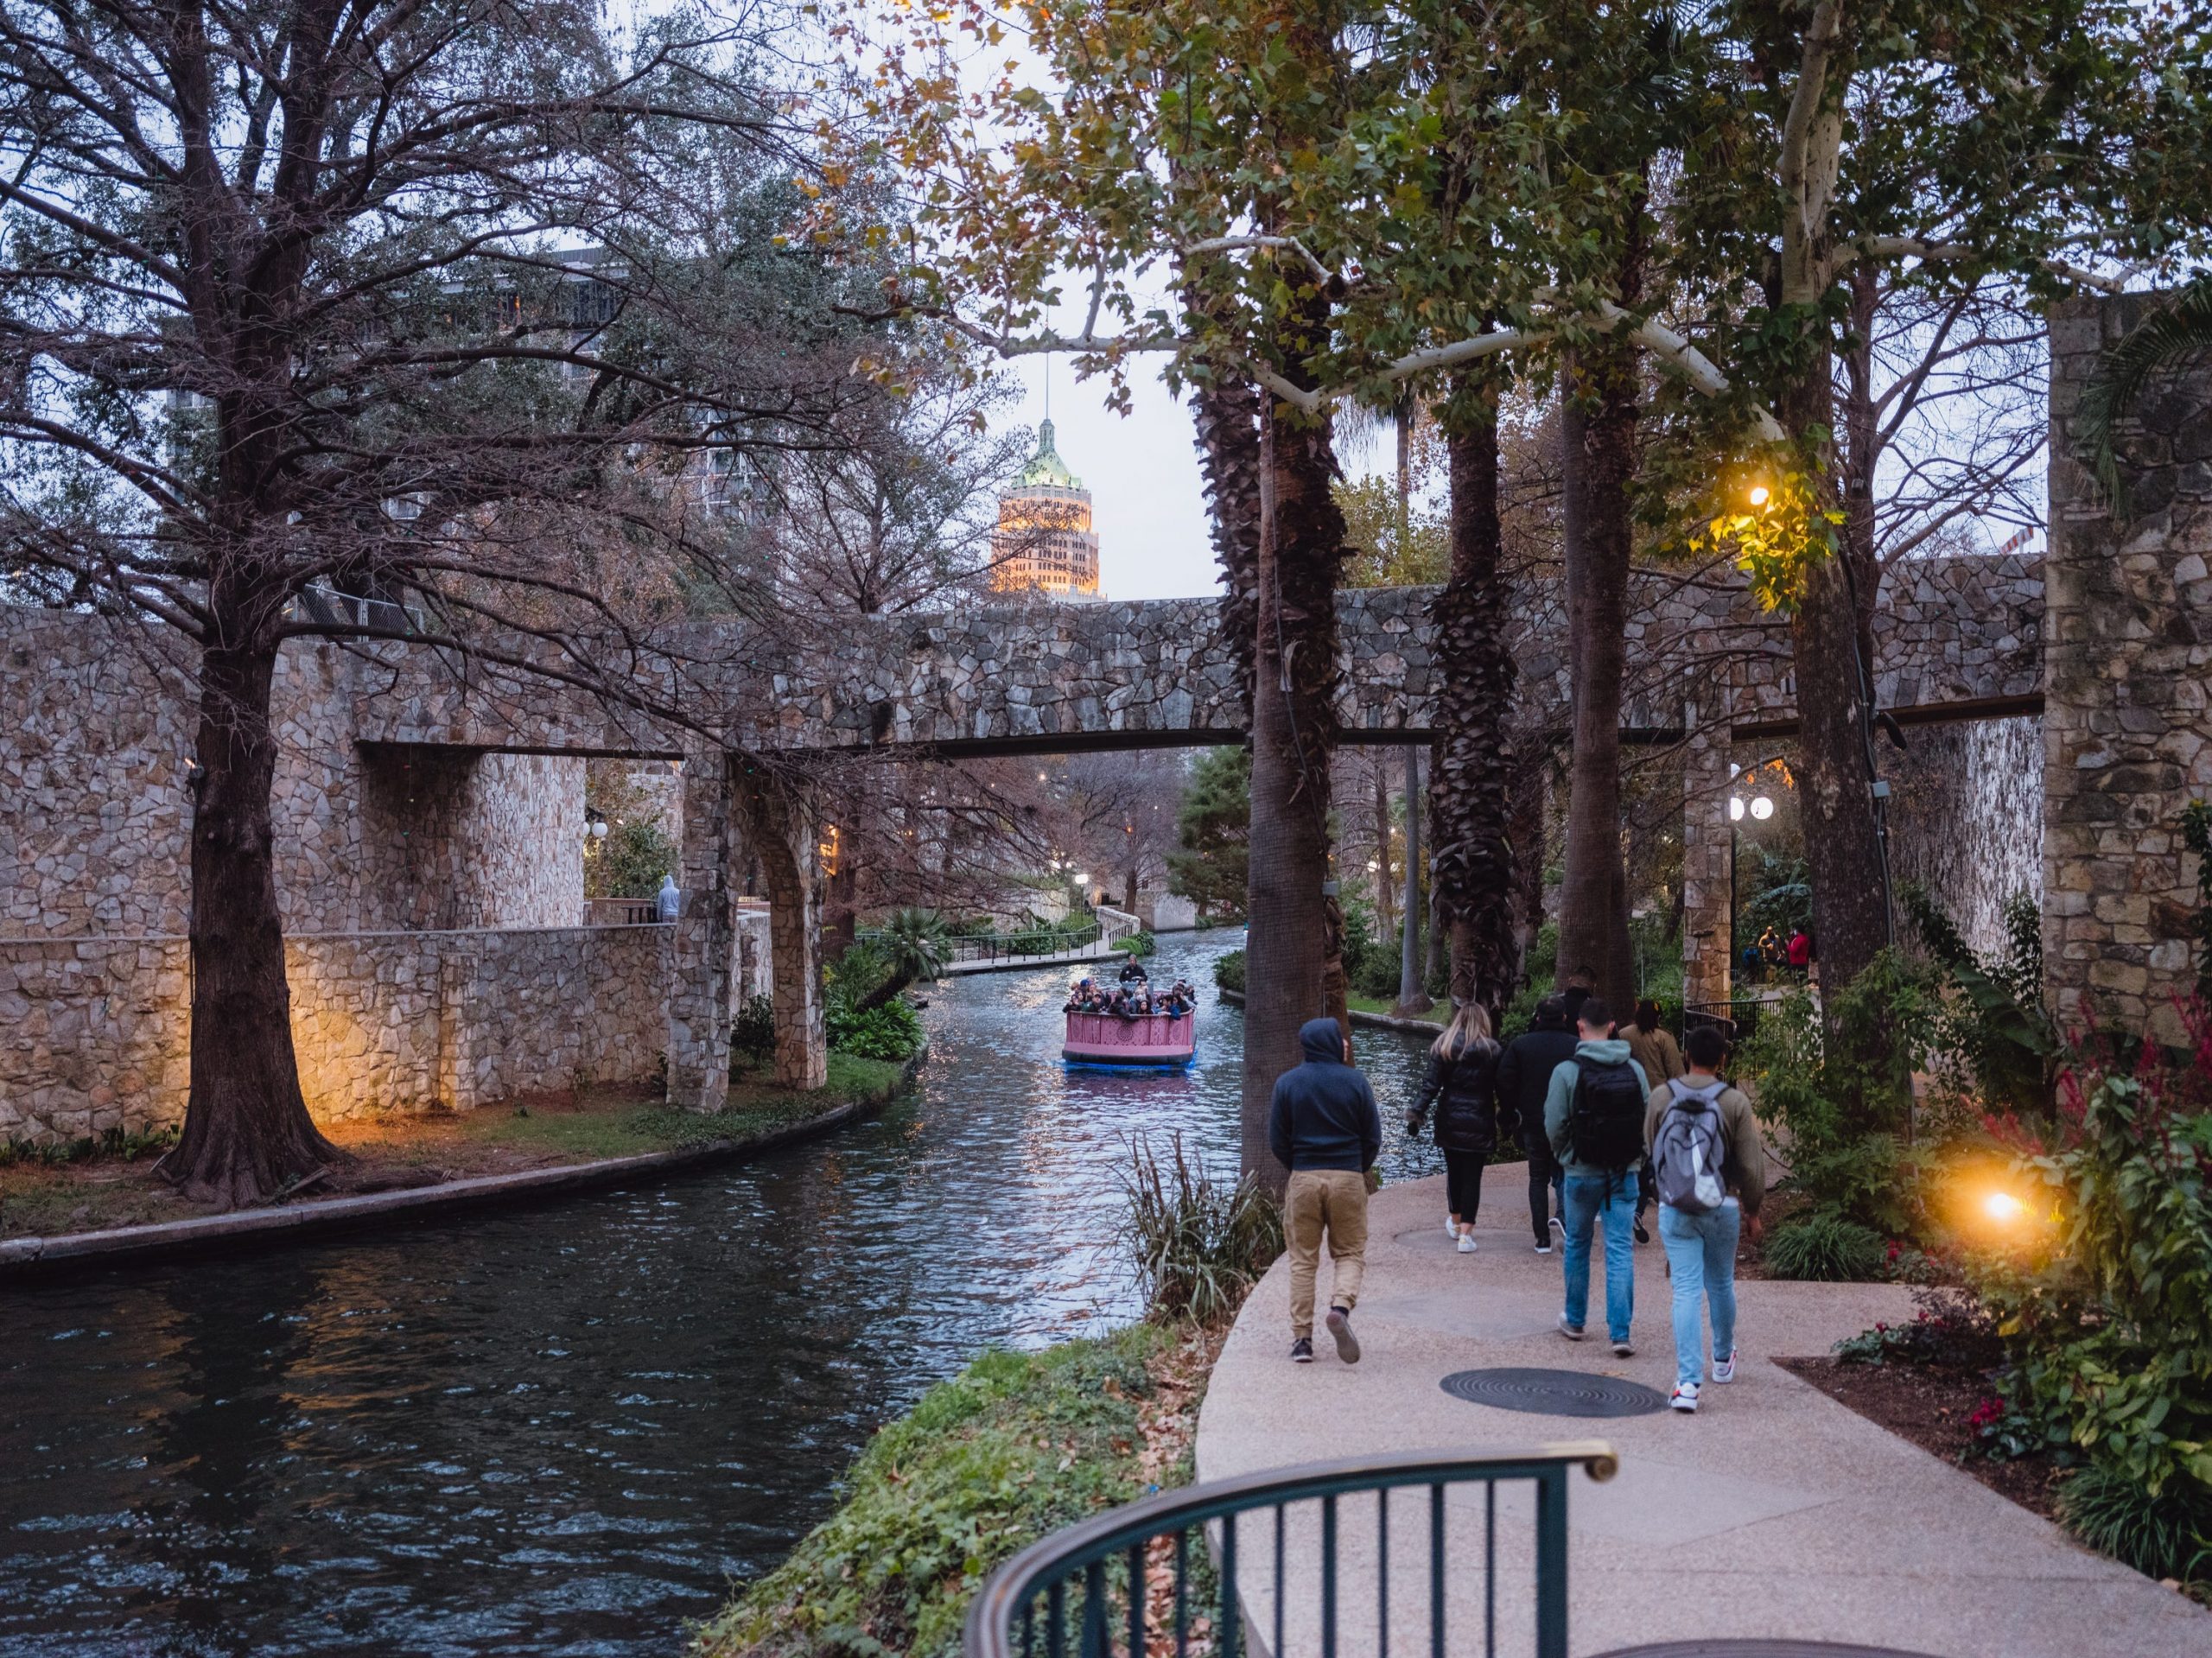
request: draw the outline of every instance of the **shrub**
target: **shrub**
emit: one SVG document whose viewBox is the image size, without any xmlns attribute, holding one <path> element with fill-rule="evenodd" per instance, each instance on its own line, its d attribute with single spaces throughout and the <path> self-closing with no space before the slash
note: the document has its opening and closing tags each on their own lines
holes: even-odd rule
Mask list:
<svg viewBox="0 0 2212 1658">
<path fill-rule="evenodd" d="M 177 1142 L 181 1130 L 175 1124 L 137 1131 L 115 1126 L 99 1134 L 66 1141 L 0 1140 L 0 1169 L 18 1164 L 61 1165 L 90 1160 L 136 1160 L 153 1153 L 165 1152 Z"/>
<path fill-rule="evenodd" d="M 632 817 L 613 825 L 609 835 L 586 861 L 585 873 L 587 897 L 645 900 L 656 896 L 664 876 L 674 873 L 680 865 L 680 849 L 654 821 Z"/>
<path fill-rule="evenodd" d="M 2128 1472 L 2110 1465 L 2093 1464 L 2071 1474 L 2058 1489 L 2056 1500 L 2059 1520 L 2087 1545 L 2158 1579 L 2194 1580 L 2212 1569 L 2212 1497 L 2201 1487 L 2153 1492 Z"/>
<path fill-rule="evenodd" d="M 920 1050 L 925 1039 L 919 1017 L 909 1003 L 899 999 L 867 1010 L 842 1000 L 831 1000 L 824 1011 L 828 1045 L 836 1050 L 865 1058 L 904 1062 Z"/>
<path fill-rule="evenodd" d="M 1216 984 L 1219 988 L 1242 994 L 1245 985 L 1246 952 L 1242 950 L 1226 952 L 1217 959 L 1213 969 Z"/>
<path fill-rule="evenodd" d="M 1933 1027 L 1932 1052 L 1938 1079 L 1955 1097 L 1977 1098 L 1988 1109 L 2047 1117 L 2053 1107 L 2056 1061 L 2063 1046 L 2057 1026 L 2042 1003 L 2043 962 L 2040 905 L 2027 893 L 2018 894 L 2004 906 L 2007 944 L 2003 956 L 1985 959 L 1974 954 L 1950 920 L 1923 888 L 1906 886 L 1902 901 L 1940 976 L 1941 996 Z"/>
<path fill-rule="evenodd" d="M 731 1037 L 733 1050 L 757 1060 L 772 1052 L 774 1044 L 773 997 L 762 994 L 747 999 L 733 1021 Z"/>
<path fill-rule="evenodd" d="M 1349 985 L 1357 994 L 1373 998 L 1395 999 L 1401 986 L 1401 947 L 1397 937 L 1383 937 L 1377 933 L 1375 909 L 1363 899 L 1352 899 L 1344 904 L 1343 962 Z"/>
<path fill-rule="evenodd" d="M 1820 1213 L 1779 1225 L 1766 1242 L 1763 1258 L 1768 1269 L 1777 1278 L 1824 1281 L 1859 1281 L 1878 1277 L 1887 1252 L 1883 1239 L 1869 1228 L 1834 1214 Z"/>
<path fill-rule="evenodd" d="M 1116 941 L 1114 948 L 1135 957 L 1147 956 L 1154 953 L 1156 943 L 1154 935 L 1148 931 L 1141 930 Z"/>
<path fill-rule="evenodd" d="M 1281 1210 L 1271 1197 L 1249 1178 L 1233 1184 L 1211 1176 L 1191 1160 L 1180 1135 L 1175 1134 L 1165 1160 L 1145 1141 L 1135 1142 L 1122 1182 L 1127 1205 L 1119 1239 L 1137 1269 L 1153 1317 L 1210 1324 L 1228 1318 L 1284 1247 Z"/>
</svg>

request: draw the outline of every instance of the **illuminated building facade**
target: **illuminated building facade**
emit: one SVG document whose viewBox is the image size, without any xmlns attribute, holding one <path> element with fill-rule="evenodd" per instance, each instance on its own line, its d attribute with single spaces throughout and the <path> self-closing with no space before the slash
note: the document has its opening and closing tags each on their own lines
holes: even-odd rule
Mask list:
<svg viewBox="0 0 2212 1658">
<path fill-rule="evenodd" d="M 1040 422 L 1038 451 L 1019 476 L 1015 486 L 1001 498 L 993 548 L 992 589 L 1003 592 L 1029 590 L 1070 597 L 1096 597 L 1099 591 L 1099 543 L 1092 526 L 1091 497 L 1056 452 L 1052 422 Z"/>
</svg>

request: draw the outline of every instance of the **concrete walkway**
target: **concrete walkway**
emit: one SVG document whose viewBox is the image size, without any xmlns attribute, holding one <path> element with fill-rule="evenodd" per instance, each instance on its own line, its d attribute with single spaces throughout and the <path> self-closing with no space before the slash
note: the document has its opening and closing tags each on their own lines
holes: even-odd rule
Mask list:
<svg viewBox="0 0 2212 1658">
<path fill-rule="evenodd" d="M 1560 1306 L 1560 1256 L 1534 1255 L 1521 1166 L 1493 1170 L 1486 1179 L 1478 1255 L 1459 1255 L 1444 1236 L 1441 1179 L 1385 1188 L 1371 1206 L 1366 1286 L 1354 1321 L 1365 1354 L 1356 1368 L 1339 1363 L 1324 1331 L 1314 1365 L 1287 1363 L 1287 1261 L 1279 1261 L 1248 1301 L 1212 1375 L 1195 1447 L 1202 1481 L 1328 1458 L 1451 1447 L 1499 1450 L 1576 1439 L 1608 1439 L 1621 1456 L 1618 1477 L 1602 1485 L 1575 1474 L 1570 1485 L 1572 1651 L 1582 1655 L 1662 1641 L 1783 1636 L 1886 1647 L 1948 1658 L 2194 1658 L 2212 1655 L 2212 1616 L 2177 1593 L 2076 1546 L 2056 1528 L 1826 1397 L 1769 1360 L 1819 1354 L 1875 1322 L 1910 1317 L 1910 1294 L 1901 1287 L 1752 1282 L 1739 1286 L 1739 1380 L 1707 1389 L 1702 1410 L 1588 1421 L 1463 1403 L 1439 1388 L 1448 1373 L 1487 1366 L 1542 1367 L 1620 1376 L 1667 1391 L 1675 1376 L 1664 1263 L 1657 1242 L 1638 1248 L 1635 1356 L 1617 1361 L 1602 1338 L 1602 1267 L 1593 1262 L 1592 1340 L 1570 1344 L 1553 1328 Z M 1392 1503 L 1389 1533 L 1391 1623 L 1401 1651 L 1427 1652 L 1426 1500 L 1409 1491 Z M 1461 1486 L 1447 1504 L 1451 1651 L 1482 1652 L 1482 1486 Z M 1375 1503 L 1346 1499 L 1342 1514 L 1341 1658 L 1376 1653 Z M 1498 1652 L 1527 1653 L 1532 1632 L 1531 1502 L 1525 1490 L 1498 1501 Z M 1290 1517 L 1285 1645 L 1291 1658 L 1318 1653 L 1316 1520 L 1306 1504 Z M 1273 1623 L 1272 1554 L 1249 1545 L 1238 1576 L 1253 1629 L 1265 1639 Z"/>
</svg>

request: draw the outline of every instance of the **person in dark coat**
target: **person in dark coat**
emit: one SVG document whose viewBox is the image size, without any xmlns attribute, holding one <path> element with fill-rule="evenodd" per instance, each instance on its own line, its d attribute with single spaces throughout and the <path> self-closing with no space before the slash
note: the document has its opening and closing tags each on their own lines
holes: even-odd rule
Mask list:
<svg viewBox="0 0 2212 1658">
<path fill-rule="evenodd" d="M 1508 1044 L 1498 1065 L 1497 1088 L 1500 1119 L 1517 1121 L 1520 1137 L 1528 1158 L 1529 1211 L 1537 1254 L 1549 1254 L 1562 1223 L 1554 1211 L 1561 1176 L 1544 1128 L 1544 1103 L 1551 1077 L 1560 1063 L 1573 1058 L 1578 1039 L 1564 999 L 1554 995 L 1540 1001 L 1530 1029 Z"/>
<path fill-rule="evenodd" d="M 1336 1020 L 1325 1018 L 1306 1021 L 1299 1032 L 1304 1062 L 1279 1076 L 1274 1086 L 1269 1116 L 1269 1150 L 1289 1173 L 1282 1209 L 1290 1270 L 1291 1360 L 1310 1363 L 1318 1258 L 1325 1240 L 1332 1262 L 1332 1283 L 1325 1324 L 1344 1363 L 1357 1363 L 1361 1351 L 1350 1322 L 1363 1279 L 1367 1229 L 1368 1171 L 1372 1170 L 1382 1146 L 1381 1121 L 1370 1083 L 1351 1062 L 1350 1043 Z"/>
<path fill-rule="evenodd" d="M 1479 1206 L 1483 1172 L 1499 1140 L 1497 1081 L 1502 1051 L 1491 1035 L 1489 1014 L 1480 1005 L 1465 1003 L 1432 1046 L 1425 1080 L 1407 1124 L 1408 1133 L 1416 1133 L 1433 1104 L 1435 1109 L 1434 1138 L 1446 1159 L 1448 1210 L 1446 1229 L 1460 1253 L 1474 1253 L 1477 1247 L 1472 1233 Z"/>
</svg>

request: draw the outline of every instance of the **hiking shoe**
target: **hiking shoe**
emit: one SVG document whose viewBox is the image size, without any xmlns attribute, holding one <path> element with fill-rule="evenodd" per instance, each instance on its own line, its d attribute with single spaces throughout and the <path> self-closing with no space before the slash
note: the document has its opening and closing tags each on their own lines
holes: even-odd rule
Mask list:
<svg viewBox="0 0 2212 1658">
<path fill-rule="evenodd" d="M 1340 1361 L 1349 1364 L 1357 1363 L 1362 1356 L 1359 1344 L 1351 1327 L 1348 1310 L 1332 1306 L 1326 1316 L 1325 1324 L 1334 1341 Z"/>
<path fill-rule="evenodd" d="M 1634 1350 L 1631 1343 L 1625 1339 L 1618 1339 L 1612 1342 L 1611 1350 L 1615 1357 L 1624 1358 L 1632 1356 Z"/>
<path fill-rule="evenodd" d="M 1313 1362 L 1314 1353 L 1310 1337 L 1300 1337 L 1294 1340 L 1290 1350 L 1291 1362 L 1298 1363 L 1310 1363 Z"/>
<path fill-rule="evenodd" d="M 1672 1409 L 1687 1413 L 1694 1413 L 1699 1407 L 1699 1388 L 1696 1383 L 1678 1383 L 1674 1388 L 1669 1401 Z"/>
<path fill-rule="evenodd" d="M 1559 1318 L 1557 1326 L 1560 1333 L 1570 1341 L 1580 1342 L 1585 1338 L 1585 1326 L 1572 1323 L 1563 1312 Z"/>
<path fill-rule="evenodd" d="M 1457 1236 L 1457 1253 L 1470 1254 L 1477 1252 L 1478 1245 L 1471 1235 L 1463 1233 Z"/>
<path fill-rule="evenodd" d="M 1732 1346 L 1725 1357 L 1716 1357 L 1712 1368 L 1712 1379 L 1715 1383 L 1724 1384 L 1732 1383 L 1735 1377 L 1738 1352 Z"/>
</svg>

